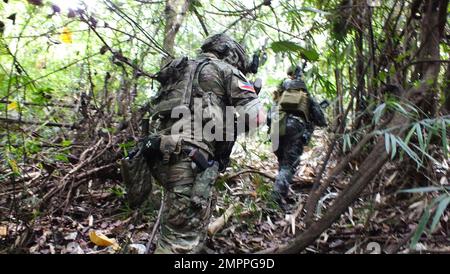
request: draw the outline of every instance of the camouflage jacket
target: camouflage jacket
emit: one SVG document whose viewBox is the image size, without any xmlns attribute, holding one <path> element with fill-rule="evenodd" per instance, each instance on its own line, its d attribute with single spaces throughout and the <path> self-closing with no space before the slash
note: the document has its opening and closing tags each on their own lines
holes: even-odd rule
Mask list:
<svg viewBox="0 0 450 274">
<path fill-rule="evenodd" d="M 226 116 L 226 106 L 238 107 L 240 106 L 255 105 L 260 106 L 258 97 L 252 85 L 248 80 L 243 73 L 233 66 L 217 58 L 212 54 L 202 54 L 197 57 L 198 61 L 206 60 L 206 64 L 200 67 L 198 74 L 198 88 L 192 88 L 192 96 L 194 103 L 191 107 L 191 112 L 194 113 L 196 108 L 201 108 L 204 114 L 208 111 L 214 113 L 208 113 L 215 118 L 213 124 L 217 130 L 222 130 L 223 134 L 222 139 L 225 140 L 227 132 L 235 130 L 229 127 L 223 128 L 227 125 Z M 190 134 L 182 134 L 181 138 L 185 143 L 189 143 L 203 149 L 214 156 L 218 143 L 217 138 L 213 139 L 204 137 L 198 138 L 193 130 Z M 166 117 L 157 117 L 157 122 L 152 127 L 156 133 L 163 135 L 173 135 L 171 128 L 180 120 L 165 116 Z M 204 128 L 209 120 L 205 119 L 195 120 L 195 114 L 193 114 L 190 125 L 185 126 L 198 126 L 199 121 L 201 121 L 200 128 Z M 201 99 L 201 104 L 196 104 L 195 98 Z"/>
</svg>

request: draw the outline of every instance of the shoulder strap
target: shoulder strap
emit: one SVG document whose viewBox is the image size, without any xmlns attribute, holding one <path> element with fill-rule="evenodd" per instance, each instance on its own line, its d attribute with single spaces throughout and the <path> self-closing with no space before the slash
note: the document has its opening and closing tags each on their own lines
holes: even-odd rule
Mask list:
<svg viewBox="0 0 450 274">
<path fill-rule="evenodd" d="M 200 86 L 199 83 L 199 75 L 201 71 L 204 67 L 206 65 L 210 62 L 210 58 L 206 58 L 202 60 L 196 65 L 196 67 L 194 72 L 192 75 L 192 81 L 190 81 L 189 85 L 190 87 L 185 95 L 185 99 L 184 103 L 187 105 L 191 103 L 192 91 L 194 88 L 201 93 L 203 93 L 203 91 Z"/>
</svg>

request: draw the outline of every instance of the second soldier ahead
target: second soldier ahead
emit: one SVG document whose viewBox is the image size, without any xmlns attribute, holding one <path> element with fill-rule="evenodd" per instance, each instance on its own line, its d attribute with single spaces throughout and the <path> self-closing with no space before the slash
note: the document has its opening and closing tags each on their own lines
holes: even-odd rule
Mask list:
<svg viewBox="0 0 450 274">
<path fill-rule="evenodd" d="M 324 127 L 327 125 L 325 117 L 320 105 L 314 100 L 308 91 L 303 78 L 303 68 L 299 66 L 289 68 L 288 73 L 289 78 L 283 81 L 274 94 L 274 105 L 268 118 L 268 123 L 271 128 L 271 136 L 273 149 L 279 163 L 278 174 L 275 181 L 273 197 L 280 205 L 284 206 L 289 192 L 289 188 L 292 182 L 294 174 L 300 163 L 300 158 L 303 152 L 303 147 L 308 144 L 312 135 L 315 126 Z"/>
</svg>

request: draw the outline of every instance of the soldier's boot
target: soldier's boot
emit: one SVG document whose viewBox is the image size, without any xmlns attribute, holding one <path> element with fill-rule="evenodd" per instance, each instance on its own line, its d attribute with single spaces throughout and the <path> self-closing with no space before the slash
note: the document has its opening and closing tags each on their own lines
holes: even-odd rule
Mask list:
<svg viewBox="0 0 450 274">
<path fill-rule="evenodd" d="M 289 169 L 281 168 L 276 178 L 274 188 L 272 195 L 273 198 L 275 202 L 277 202 L 280 206 L 284 207 L 285 201 L 285 200 L 288 196 L 290 183 L 292 180 L 293 176 L 293 172 Z"/>
</svg>

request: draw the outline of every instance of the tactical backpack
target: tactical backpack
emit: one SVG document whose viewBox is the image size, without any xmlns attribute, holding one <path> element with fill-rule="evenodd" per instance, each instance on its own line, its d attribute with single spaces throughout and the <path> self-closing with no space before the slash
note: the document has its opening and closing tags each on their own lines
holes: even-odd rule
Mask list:
<svg viewBox="0 0 450 274">
<path fill-rule="evenodd" d="M 300 113 L 308 122 L 309 118 L 309 98 L 306 92 L 306 87 L 303 81 L 299 80 L 285 80 L 282 85 L 282 89 L 283 91 L 279 100 L 280 110 L 289 113 Z"/>
<path fill-rule="evenodd" d="M 156 78 L 161 85 L 159 89 L 158 94 L 154 100 L 155 110 L 152 116 L 154 118 L 169 117 L 174 108 L 181 107 L 186 107 L 193 111 L 193 97 L 202 98 L 202 104 L 201 108 L 207 111 L 202 113 L 203 123 L 206 119 L 210 119 L 222 113 L 218 97 L 212 91 L 204 91 L 200 88 L 198 80 L 200 72 L 204 66 L 208 64 L 210 60 L 209 58 L 193 59 L 183 58 L 174 59 L 159 71 Z"/>
<path fill-rule="evenodd" d="M 207 58 L 203 58 L 198 60 L 191 60 L 186 57 L 173 60 L 161 69 L 156 75 L 156 79 L 161 85 L 155 98 L 152 103 L 154 106 L 151 116 L 151 120 L 170 120 L 171 112 L 178 107 L 183 107 L 187 108 L 192 112 L 193 93 L 202 99 L 202 110 L 206 110 L 201 112 L 203 119 L 199 120 L 205 123 L 205 119 L 212 119 L 219 118 L 222 113 L 219 100 L 213 92 L 206 92 L 201 89 L 198 84 L 198 78 L 200 70 L 211 60 Z M 126 187 L 128 202 L 131 207 L 138 207 L 148 198 L 152 189 L 152 181 L 154 180 L 151 174 L 151 167 L 152 163 L 142 155 L 145 144 L 139 142 L 131 155 L 121 160 L 121 171 L 124 183 Z M 170 133 L 170 128 L 164 129 L 155 124 L 156 129 L 159 133 L 163 132 L 161 136 L 161 144 L 160 150 L 162 154 L 162 162 L 168 162 L 170 155 L 180 149 L 178 142 L 184 138 L 167 138 Z M 190 141 L 195 145 L 207 150 L 207 146 L 200 143 L 196 143 L 191 140 L 184 140 L 185 141 Z M 185 139 L 189 139 L 190 136 L 184 136 Z M 168 127 L 173 123 L 168 123 Z"/>
</svg>

